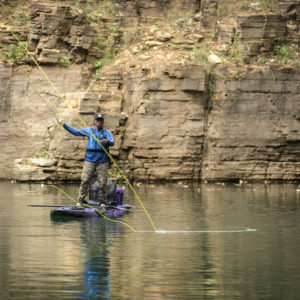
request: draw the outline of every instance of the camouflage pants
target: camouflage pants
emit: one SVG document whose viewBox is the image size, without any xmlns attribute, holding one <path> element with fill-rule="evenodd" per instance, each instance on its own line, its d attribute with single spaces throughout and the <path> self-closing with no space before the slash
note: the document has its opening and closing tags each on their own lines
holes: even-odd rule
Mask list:
<svg viewBox="0 0 300 300">
<path fill-rule="evenodd" d="M 108 174 L 109 164 L 109 162 L 101 163 L 95 163 L 87 161 L 84 161 L 84 164 L 81 177 L 81 182 L 79 191 L 78 202 L 83 203 L 84 199 L 87 194 L 89 190 L 89 186 L 93 177 L 95 173 L 99 184 L 100 202 L 105 204 L 106 202 L 106 186 Z"/>
</svg>

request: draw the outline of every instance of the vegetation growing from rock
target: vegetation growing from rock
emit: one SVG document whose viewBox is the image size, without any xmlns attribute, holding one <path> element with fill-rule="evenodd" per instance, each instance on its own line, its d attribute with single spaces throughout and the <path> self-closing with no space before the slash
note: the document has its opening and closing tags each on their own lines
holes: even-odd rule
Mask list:
<svg viewBox="0 0 300 300">
<path fill-rule="evenodd" d="M 69 67 L 71 65 L 71 61 L 69 57 L 67 56 L 62 56 L 59 60 L 59 65 L 62 67 Z"/>
<path fill-rule="evenodd" d="M 24 0 L 19 0 L 17 1 L 9 1 L 6 3 L 1 4 L 1 1 L 0 4 L 0 13 L 1 19 L 0 24 L 8 24 L 14 27 L 21 27 L 24 29 L 28 29 L 30 20 L 29 13 L 29 5 L 28 1 Z"/>
<path fill-rule="evenodd" d="M 4 50 L 2 50 L 2 53 L 4 60 L 9 60 L 12 64 L 17 65 L 19 65 L 22 61 L 22 59 L 26 56 L 26 52 L 24 48 L 24 46 L 27 47 L 27 42 L 18 42 L 16 46 L 16 44 L 10 44 L 9 49 L 8 51 Z"/>
<path fill-rule="evenodd" d="M 42 158 L 49 159 L 50 157 L 49 152 L 48 154 L 48 150 L 44 150 L 42 151 L 36 155 L 36 158 Z"/>
</svg>

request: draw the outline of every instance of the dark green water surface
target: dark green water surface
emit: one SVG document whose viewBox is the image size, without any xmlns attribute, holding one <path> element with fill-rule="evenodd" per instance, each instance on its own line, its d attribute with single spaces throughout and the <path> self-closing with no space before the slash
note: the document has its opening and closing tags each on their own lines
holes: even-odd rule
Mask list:
<svg viewBox="0 0 300 300">
<path fill-rule="evenodd" d="M 300 299 L 300 187 L 293 184 L 270 185 L 256 184 L 246 185 L 222 184 L 194 184 L 138 185 L 136 189 L 153 220 L 158 232 L 154 232 L 148 218 L 131 192 L 126 188 L 125 202 L 138 207 L 131 213 L 119 219 L 131 225 L 137 232 L 132 232 L 124 225 L 99 218 L 63 221 L 51 220 L 50 215 L 51 208 L 31 208 L 27 204 L 74 204 L 71 200 L 55 189 L 39 185 L 17 184 L 1 182 L 0 190 L 0 299 L 185 299 Z M 76 199 L 78 189 L 77 185 L 60 185 L 59 187 Z"/>
</svg>

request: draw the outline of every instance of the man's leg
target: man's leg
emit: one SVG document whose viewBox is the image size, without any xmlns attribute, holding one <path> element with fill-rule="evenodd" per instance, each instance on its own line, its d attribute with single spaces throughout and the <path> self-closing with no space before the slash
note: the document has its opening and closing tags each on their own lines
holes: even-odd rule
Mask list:
<svg viewBox="0 0 300 300">
<path fill-rule="evenodd" d="M 96 163 L 88 162 L 89 161 L 84 161 L 84 164 L 81 176 L 81 182 L 79 191 L 78 202 L 83 203 L 84 201 L 84 199 L 87 194 L 89 189 L 89 185 L 96 168 Z"/>
<path fill-rule="evenodd" d="M 106 188 L 107 180 L 108 176 L 109 162 L 104 162 L 106 163 L 101 163 L 97 164 L 96 170 L 97 174 L 97 178 L 99 183 L 99 189 L 100 203 L 102 204 L 106 204 Z"/>
</svg>

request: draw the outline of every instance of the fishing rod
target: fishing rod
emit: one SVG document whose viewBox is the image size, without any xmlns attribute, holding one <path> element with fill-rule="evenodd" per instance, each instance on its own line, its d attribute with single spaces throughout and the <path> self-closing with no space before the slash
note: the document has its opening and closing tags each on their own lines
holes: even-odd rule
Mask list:
<svg viewBox="0 0 300 300">
<path fill-rule="evenodd" d="M 46 204 L 47 205 L 41 204 L 29 204 L 26 206 L 31 207 L 54 207 L 52 208 L 59 207 L 75 207 L 82 208 L 83 210 L 84 207 L 76 205 L 68 205 L 62 204 L 58 205 Z M 108 205 L 104 207 L 107 208 L 111 208 L 121 210 L 127 211 L 131 209 L 132 208 L 136 208 L 135 206 L 121 207 Z"/>
<path fill-rule="evenodd" d="M 122 207 L 107 205 L 109 206 L 104 206 L 107 208 L 111 208 L 121 210 L 127 211 L 133 208 L 136 208 L 136 206 L 132 206 Z"/>
<path fill-rule="evenodd" d="M 35 204 L 30 204 L 26 206 L 31 207 L 59 207 L 68 206 L 64 204 L 58 205 L 54 205 L 48 204 L 50 205 Z"/>
</svg>

